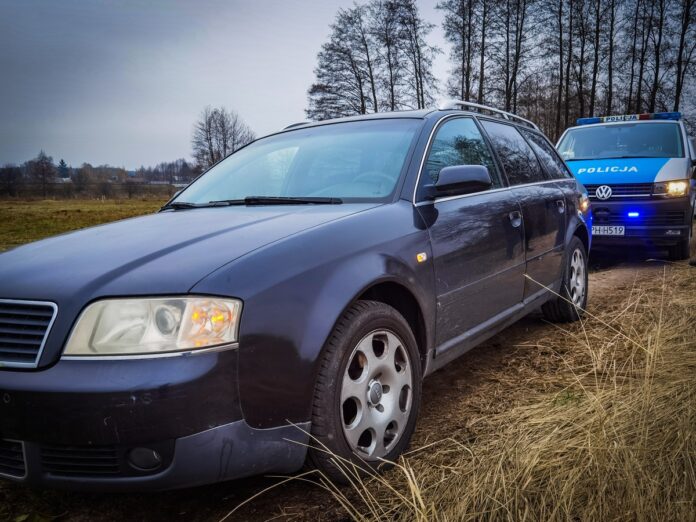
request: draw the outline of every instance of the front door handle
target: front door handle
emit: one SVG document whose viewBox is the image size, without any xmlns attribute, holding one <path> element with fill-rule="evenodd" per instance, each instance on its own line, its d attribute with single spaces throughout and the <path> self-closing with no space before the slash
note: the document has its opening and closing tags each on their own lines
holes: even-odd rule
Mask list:
<svg viewBox="0 0 696 522">
<path fill-rule="evenodd" d="M 522 215 L 520 211 L 513 211 L 508 214 L 509 218 L 513 227 L 517 228 L 521 225 L 522 221 Z"/>
<path fill-rule="evenodd" d="M 565 211 L 565 201 L 563 200 L 557 200 L 556 203 L 559 213 L 564 213 Z"/>
</svg>

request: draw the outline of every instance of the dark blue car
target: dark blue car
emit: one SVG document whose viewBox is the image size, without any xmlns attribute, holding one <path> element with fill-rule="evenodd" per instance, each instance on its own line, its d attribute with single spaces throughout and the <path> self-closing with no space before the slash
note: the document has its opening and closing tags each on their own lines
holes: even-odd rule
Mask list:
<svg viewBox="0 0 696 522">
<path fill-rule="evenodd" d="M 423 378 L 540 306 L 551 321 L 577 320 L 587 301 L 587 261 L 591 228 L 588 196 L 535 125 L 513 115 L 456 102 L 440 110 L 379 114 L 296 126 L 254 142 L 210 169 L 157 213 L 62 235 L 23 246 L 0 255 L 0 476 L 23 483 L 79 489 L 140 490 L 184 487 L 269 472 L 289 474 L 308 462 L 334 479 L 342 480 L 327 451 L 369 467 L 395 458 L 407 447 L 417 419 Z"/>
</svg>

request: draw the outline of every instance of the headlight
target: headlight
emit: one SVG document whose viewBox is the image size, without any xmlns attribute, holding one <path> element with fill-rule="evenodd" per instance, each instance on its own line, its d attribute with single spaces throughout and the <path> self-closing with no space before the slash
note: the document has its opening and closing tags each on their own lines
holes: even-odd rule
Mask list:
<svg viewBox="0 0 696 522">
<path fill-rule="evenodd" d="M 579 197 L 579 208 L 581 212 L 586 213 L 590 207 L 591 204 L 588 196 L 586 193 L 582 193 Z"/>
<path fill-rule="evenodd" d="M 64 354 L 84 356 L 153 354 L 158 353 L 199 349 L 236 342 L 241 305 L 239 300 L 208 297 L 185 297 L 177 298 L 107 299 L 90 304 L 81 315 L 69 338 Z"/>
<path fill-rule="evenodd" d="M 689 185 L 689 180 L 678 180 L 676 181 L 660 182 L 654 184 L 653 194 L 669 197 L 678 197 L 686 195 L 688 193 Z"/>
</svg>

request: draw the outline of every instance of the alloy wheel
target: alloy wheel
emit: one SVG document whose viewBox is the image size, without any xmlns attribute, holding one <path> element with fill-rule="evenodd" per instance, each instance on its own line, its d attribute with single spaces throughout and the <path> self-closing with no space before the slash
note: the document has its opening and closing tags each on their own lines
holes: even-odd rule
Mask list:
<svg viewBox="0 0 696 522">
<path fill-rule="evenodd" d="M 568 285 L 569 296 L 574 306 L 582 306 L 584 301 L 586 281 L 586 271 L 585 258 L 583 252 L 577 248 L 572 252 Z"/>
<path fill-rule="evenodd" d="M 343 432 L 350 447 L 359 456 L 367 460 L 376 460 L 385 457 L 395 446 L 406 429 L 411 410 L 413 382 L 411 362 L 403 342 L 393 331 L 381 329 L 372 332 L 364 337 L 352 351 L 347 367 L 342 379 L 340 402 Z"/>
</svg>

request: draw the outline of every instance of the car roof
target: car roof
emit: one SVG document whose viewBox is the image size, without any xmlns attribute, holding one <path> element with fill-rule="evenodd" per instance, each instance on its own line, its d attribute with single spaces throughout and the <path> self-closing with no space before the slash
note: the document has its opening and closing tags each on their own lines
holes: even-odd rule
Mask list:
<svg viewBox="0 0 696 522">
<path fill-rule="evenodd" d="M 289 131 L 309 128 L 345 122 L 378 120 L 391 119 L 426 119 L 430 117 L 437 118 L 446 115 L 456 114 L 490 119 L 532 130 L 540 131 L 518 121 L 507 120 L 493 115 L 483 114 L 479 112 L 456 109 L 419 109 L 417 110 L 408 110 L 374 113 L 336 118 L 329 119 L 325 120 L 300 122 L 289 125 L 282 129 L 265 137 Z"/>
</svg>

